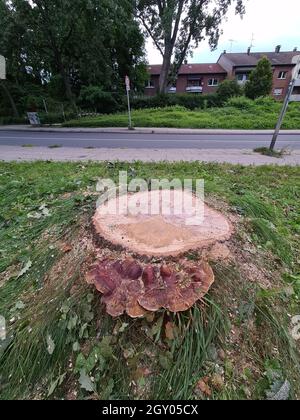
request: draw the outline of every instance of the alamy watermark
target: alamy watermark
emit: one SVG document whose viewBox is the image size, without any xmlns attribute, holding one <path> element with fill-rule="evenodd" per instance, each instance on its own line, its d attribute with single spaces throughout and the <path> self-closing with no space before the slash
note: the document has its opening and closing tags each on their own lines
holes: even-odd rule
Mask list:
<svg viewBox="0 0 300 420">
<path fill-rule="evenodd" d="M 118 185 L 111 179 L 99 179 L 97 185 L 96 189 L 100 194 L 97 204 L 97 208 L 101 215 L 112 215 L 133 216 L 144 215 L 155 216 L 159 215 L 166 216 L 175 216 L 182 217 L 186 225 L 199 225 L 203 223 L 204 219 L 204 180 L 198 180 L 186 179 L 182 181 L 179 179 L 167 180 L 169 179 L 153 179 L 149 181 L 139 178 L 132 179 L 129 183 L 129 177 L 127 171 L 120 171 L 119 176 Z"/>
</svg>

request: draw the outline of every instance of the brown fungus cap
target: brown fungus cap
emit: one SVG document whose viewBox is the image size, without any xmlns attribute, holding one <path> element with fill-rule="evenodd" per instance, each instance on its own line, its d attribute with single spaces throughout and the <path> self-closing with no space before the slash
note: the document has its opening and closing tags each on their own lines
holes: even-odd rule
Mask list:
<svg viewBox="0 0 300 420">
<path fill-rule="evenodd" d="M 159 270 L 157 266 L 148 265 L 144 267 L 135 261 L 129 259 L 122 261 L 116 261 L 104 260 L 97 263 L 87 275 L 87 281 L 91 284 L 93 283 L 98 291 L 103 294 L 102 301 L 106 305 L 107 313 L 114 317 L 118 317 L 126 313 L 133 318 L 143 317 L 147 311 L 155 312 L 161 309 L 166 309 L 173 313 L 185 311 L 192 307 L 198 300 L 202 299 L 209 290 L 214 281 L 214 275 L 212 270 L 208 263 L 204 261 L 191 264 L 187 263 L 178 265 L 173 264 L 167 265 L 162 265 Z"/>
</svg>

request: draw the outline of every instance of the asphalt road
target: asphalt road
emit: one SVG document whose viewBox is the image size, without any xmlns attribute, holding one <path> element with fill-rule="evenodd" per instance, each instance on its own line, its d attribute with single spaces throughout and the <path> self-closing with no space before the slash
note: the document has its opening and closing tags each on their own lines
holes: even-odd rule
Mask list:
<svg viewBox="0 0 300 420">
<path fill-rule="evenodd" d="M 255 148 L 269 145 L 271 140 L 271 135 L 265 134 L 194 134 L 190 135 L 178 134 L 173 135 L 167 134 L 100 133 L 40 132 L 0 131 L 0 145 L 13 146 L 21 146 L 28 145 L 44 147 L 58 146 L 65 147 L 80 148 L 143 149 L 217 149 L 247 149 L 252 150 Z M 279 137 L 277 148 L 285 148 L 293 150 L 300 149 L 300 134 L 286 134 L 282 133 Z"/>
</svg>

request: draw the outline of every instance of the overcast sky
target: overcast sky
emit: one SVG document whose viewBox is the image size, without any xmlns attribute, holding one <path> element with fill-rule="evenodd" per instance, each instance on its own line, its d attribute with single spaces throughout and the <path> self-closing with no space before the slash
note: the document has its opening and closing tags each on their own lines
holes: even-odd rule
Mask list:
<svg viewBox="0 0 300 420">
<path fill-rule="evenodd" d="M 211 63 L 216 62 L 221 53 L 225 50 L 235 52 L 245 52 L 251 43 L 252 34 L 254 34 L 254 46 L 252 51 L 263 52 L 275 50 L 276 45 L 282 45 L 282 50 L 289 51 L 297 46 L 300 51 L 300 0 L 248 0 L 246 3 L 246 14 L 242 19 L 238 16 L 236 16 L 233 9 L 227 16 L 227 22 L 224 22 L 223 27 L 224 32 L 220 39 L 219 45 L 216 51 L 211 52 L 207 42 L 204 41 L 194 53 L 194 57 L 189 59 L 190 62 L 202 62 Z M 161 57 L 149 39 L 147 44 L 148 60 L 151 64 L 161 64 Z M 234 40 L 231 47 L 230 39 Z"/>
</svg>

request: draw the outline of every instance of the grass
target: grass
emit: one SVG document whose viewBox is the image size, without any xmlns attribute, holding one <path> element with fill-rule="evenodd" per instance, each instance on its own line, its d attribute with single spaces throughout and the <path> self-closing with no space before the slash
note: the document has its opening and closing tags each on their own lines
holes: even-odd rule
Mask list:
<svg viewBox="0 0 300 420">
<path fill-rule="evenodd" d="M 133 125 L 136 127 L 159 127 L 182 128 L 207 129 L 271 129 L 275 128 L 282 104 L 265 98 L 254 101 L 247 100 L 243 98 L 232 99 L 226 106 L 219 108 L 210 108 L 206 110 L 199 110 L 191 111 L 179 106 L 163 108 L 139 110 L 133 110 L 132 115 Z M 121 113 L 119 114 L 105 115 L 89 118 L 84 118 L 69 121 L 62 125 L 66 127 L 128 127 L 128 117 L 127 113 Z M 300 129 L 300 104 L 292 102 L 284 120 L 283 129 Z"/>
<path fill-rule="evenodd" d="M 254 152 L 257 153 L 261 154 L 265 156 L 280 158 L 281 158 L 284 156 L 285 152 L 284 150 L 279 150 L 281 151 L 276 150 L 272 150 L 269 148 L 265 147 L 262 147 L 254 149 Z"/>
<path fill-rule="evenodd" d="M 0 399 L 56 398 L 78 399 L 95 398 L 127 399 L 134 398 L 175 399 L 265 399 L 268 390 L 287 378 L 292 388 L 291 398 L 300 398 L 299 350 L 289 334 L 291 317 L 299 315 L 300 293 L 300 178 L 299 168 L 255 167 L 191 163 L 162 164 L 46 163 L 0 163 L 0 314 L 7 320 L 8 338 L 0 344 Z M 90 255 L 84 241 L 97 198 L 93 195 L 98 177 L 117 179 L 119 170 L 125 170 L 147 180 L 153 178 L 205 178 L 207 197 L 222 204 L 238 221 L 239 228 L 235 234 L 236 248 L 241 251 L 241 259 L 234 265 L 215 264 L 216 283 L 208 298 L 190 311 L 176 316 L 162 311 L 150 320 L 131 320 L 126 317 L 114 320 L 104 314 L 98 295 L 82 280 L 82 266 Z M 164 333 L 166 320 L 174 325 L 175 339 L 169 341 Z M 266 289 L 255 277 L 266 273 L 272 284 Z M 199 391 L 199 381 L 206 379 L 211 395 Z M 65 244 L 71 244 L 72 251 L 67 254 L 64 250 Z M 216 377 L 223 380 L 215 385 Z"/>
</svg>

